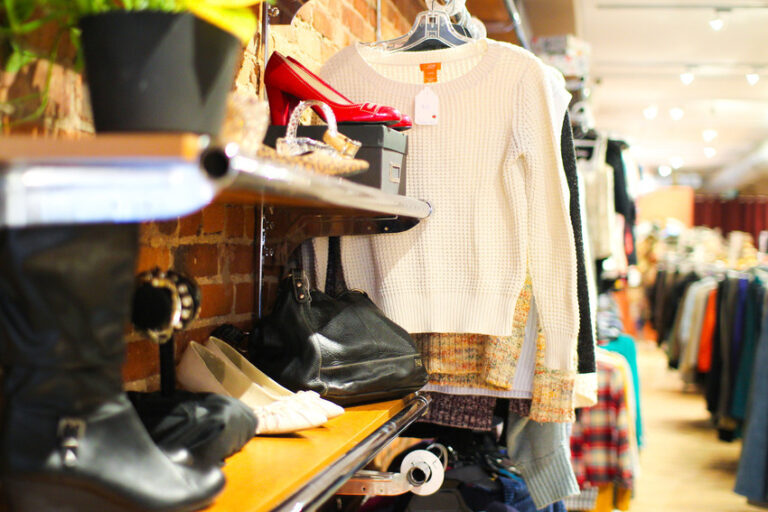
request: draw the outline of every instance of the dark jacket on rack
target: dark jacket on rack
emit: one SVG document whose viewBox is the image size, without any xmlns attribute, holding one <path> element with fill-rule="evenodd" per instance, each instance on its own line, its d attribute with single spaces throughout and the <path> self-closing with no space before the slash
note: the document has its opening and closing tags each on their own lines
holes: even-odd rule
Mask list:
<svg viewBox="0 0 768 512">
<path fill-rule="evenodd" d="M 635 247 L 634 227 L 635 221 L 635 207 L 634 203 L 628 194 L 627 188 L 626 171 L 622 155 L 622 150 L 625 144 L 623 141 L 615 140 L 608 140 L 606 152 L 606 162 L 614 169 L 614 193 L 615 211 L 623 216 L 625 220 L 624 235 L 624 245 L 627 258 L 629 264 L 637 264 L 637 259 Z"/>
<path fill-rule="evenodd" d="M 749 395 L 748 422 L 745 429 L 743 446 L 736 479 L 735 492 L 755 501 L 762 502 L 768 501 L 768 347 L 768 322 L 764 317 L 762 322 L 763 328 L 758 341 L 753 362 L 751 387 Z"/>
<path fill-rule="evenodd" d="M 584 244 L 580 208 L 581 199 L 579 195 L 578 179 L 573 137 L 569 115 L 566 111 L 562 128 L 561 141 L 561 150 L 564 169 L 570 195 L 570 218 L 573 229 L 577 262 L 577 298 L 579 306 L 578 361 L 578 373 L 592 373 L 596 371 L 594 350 L 595 342 L 589 300 L 585 259 L 584 258 Z"/>
</svg>

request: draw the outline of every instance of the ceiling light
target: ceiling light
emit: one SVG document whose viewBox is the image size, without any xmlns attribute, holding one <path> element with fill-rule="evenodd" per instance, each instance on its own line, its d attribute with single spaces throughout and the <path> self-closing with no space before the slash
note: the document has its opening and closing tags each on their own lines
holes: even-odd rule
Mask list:
<svg viewBox="0 0 768 512">
<path fill-rule="evenodd" d="M 671 158 L 670 159 L 670 164 L 672 168 L 676 170 L 681 168 L 684 164 L 684 161 L 682 157 L 676 156 Z"/>
<path fill-rule="evenodd" d="M 749 84 L 749 85 L 753 86 L 758 82 L 760 78 L 759 74 L 755 72 L 751 72 L 746 74 L 746 79 Z"/>
<path fill-rule="evenodd" d="M 714 16 L 708 21 L 709 25 L 712 30 L 717 32 L 723 29 L 725 25 L 725 21 L 724 16 L 729 9 L 715 9 Z"/>
<path fill-rule="evenodd" d="M 658 167 L 658 174 L 662 177 L 667 177 L 671 175 L 672 169 L 670 166 L 666 165 L 662 165 Z"/>
<path fill-rule="evenodd" d="M 710 147 L 705 147 L 703 151 L 706 158 L 710 159 L 716 155 L 716 151 L 714 148 Z"/>
<path fill-rule="evenodd" d="M 658 107 L 655 105 L 650 105 L 643 110 L 643 114 L 646 119 L 648 120 L 652 120 L 656 118 L 658 114 Z"/>
<path fill-rule="evenodd" d="M 682 119 L 684 115 L 684 110 L 678 107 L 673 108 L 668 111 L 670 116 L 674 121 L 678 121 Z"/>
<path fill-rule="evenodd" d="M 705 129 L 702 133 L 702 137 L 705 142 L 710 142 L 714 140 L 718 136 L 718 132 L 716 130 L 712 129 Z"/>
<path fill-rule="evenodd" d="M 685 85 L 689 85 L 693 82 L 695 77 L 692 71 L 687 71 L 680 74 L 680 78 L 681 82 Z"/>
</svg>

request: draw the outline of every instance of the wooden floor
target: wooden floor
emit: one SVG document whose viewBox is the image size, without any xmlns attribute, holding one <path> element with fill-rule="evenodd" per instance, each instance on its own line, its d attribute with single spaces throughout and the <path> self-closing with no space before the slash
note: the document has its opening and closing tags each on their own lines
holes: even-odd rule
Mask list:
<svg viewBox="0 0 768 512">
<path fill-rule="evenodd" d="M 641 454 L 641 473 L 636 486 L 636 492 L 630 512 L 752 512 L 764 509 L 747 505 L 746 499 L 734 493 L 733 488 L 742 442 L 725 443 L 718 440 L 715 431 L 710 425 L 704 399 L 701 394 L 683 391 L 682 381 L 674 371 L 667 369 L 666 357 L 654 344 L 639 342 L 638 346 L 641 380 L 643 417 L 645 429 L 645 445 Z"/>
</svg>

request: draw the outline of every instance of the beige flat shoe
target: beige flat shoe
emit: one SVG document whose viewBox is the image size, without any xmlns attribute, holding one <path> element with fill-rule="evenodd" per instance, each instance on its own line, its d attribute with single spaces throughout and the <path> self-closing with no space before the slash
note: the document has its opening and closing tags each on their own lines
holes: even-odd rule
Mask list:
<svg viewBox="0 0 768 512">
<path fill-rule="evenodd" d="M 300 400 L 276 400 L 234 367 L 227 359 L 219 356 L 200 344 L 193 341 L 184 352 L 177 368 L 177 380 L 185 389 L 195 392 L 214 392 L 239 399 L 252 409 L 259 420 L 255 434 L 275 434 L 288 433 L 319 426 L 327 421 L 327 417 L 315 408 L 308 408 Z"/>
<path fill-rule="evenodd" d="M 313 391 L 300 391 L 295 393 L 281 385 L 255 366 L 231 346 L 222 340 L 211 336 L 204 346 L 217 355 L 230 362 L 250 380 L 276 400 L 281 400 L 289 398 L 298 399 L 305 403 L 308 407 L 319 407 L 329 419 L 337 417 L 344 413 L 344 409 L 338 405 L 322 398 L 319 394 Z"/>
</svg>

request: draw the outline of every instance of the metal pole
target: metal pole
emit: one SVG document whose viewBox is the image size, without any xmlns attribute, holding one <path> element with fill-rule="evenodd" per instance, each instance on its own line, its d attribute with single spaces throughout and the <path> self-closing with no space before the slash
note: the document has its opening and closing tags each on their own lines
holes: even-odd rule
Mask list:
<svg viewBox="0 0 768 512">
<path fill-rule="evenodd" d="M 514 0 L 504 0 L 504 4 L 511 20 L 517 37 L 522 47 L 530 51 L 530 45 L 527 37 L 524 32 L 524 30 L 519 12 Z"/>
</svg>

